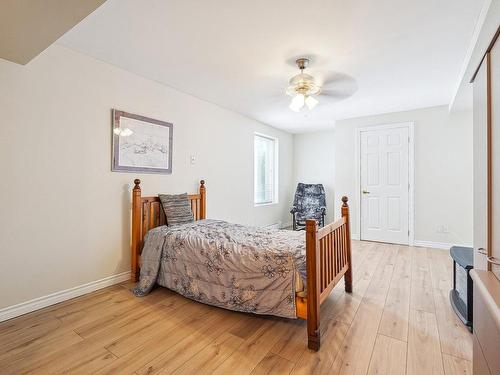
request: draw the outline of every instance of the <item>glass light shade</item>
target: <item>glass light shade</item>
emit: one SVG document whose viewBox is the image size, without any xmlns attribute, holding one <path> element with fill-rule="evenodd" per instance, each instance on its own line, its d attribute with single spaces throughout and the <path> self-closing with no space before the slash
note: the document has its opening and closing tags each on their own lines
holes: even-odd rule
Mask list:
<svg viewBox="0 0 500 375">
<path fill-rule="evenodd" d="M 303 107 L 305 102 L 305 98 L 303 94 L 297 94 L 292 100 L 289 107 L 292 110 L 296 112 L 299 112 Z"/>
<path fill-rule="evenodd" d="M 318 104 L 318 100 L 311 96 L 307 96 L 306 100 L 305 98 L 305 103 L 309 110 L 315 109 L 313 108 Z"/>
<path fill-rule="evenodd" d="M 301 73 L 296 75 L 290 79 L 288 88 L 286 90 L 287 95 L 293 96 L 294 94 L 299 92 L 306 95 L 316 95 L 320 93 L 321 89 L 316 83 L 314 77 L 305 73 Z"/>
</svg>

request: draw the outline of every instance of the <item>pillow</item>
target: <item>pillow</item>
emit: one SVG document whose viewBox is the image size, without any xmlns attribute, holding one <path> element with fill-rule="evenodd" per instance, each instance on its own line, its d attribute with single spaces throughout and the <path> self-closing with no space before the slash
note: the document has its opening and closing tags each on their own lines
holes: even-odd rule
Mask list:
<svg viewBox="0 0 500 375">
<path fill-rule="evenodd" d="M 185 194 L 171 195 L 159 194 L 159 198 L 162 204 L 165 213 L 168 226 L 193 222 L 194 219 L 187 193 L 183 193 Z"/>
</svg>

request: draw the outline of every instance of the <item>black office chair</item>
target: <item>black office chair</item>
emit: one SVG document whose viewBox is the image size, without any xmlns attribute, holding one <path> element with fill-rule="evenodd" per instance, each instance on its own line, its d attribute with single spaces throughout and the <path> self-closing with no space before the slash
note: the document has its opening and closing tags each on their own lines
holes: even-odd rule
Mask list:
<svg viewBox="0 0 500 375">
<path fill-rule="evenodd" d="M 293 206 L 290 212 L 293 217 L 293 230 L 300 230 L 305 228 L 307 218 L 308 219 L 315 219 L 318 223 L 320 227 L 324 227 L 324 219 L 326 212 L 326 204 L 325 191 L 322 184 L 310 184 L 298 183 L 295 194 Z"/>
</svg>

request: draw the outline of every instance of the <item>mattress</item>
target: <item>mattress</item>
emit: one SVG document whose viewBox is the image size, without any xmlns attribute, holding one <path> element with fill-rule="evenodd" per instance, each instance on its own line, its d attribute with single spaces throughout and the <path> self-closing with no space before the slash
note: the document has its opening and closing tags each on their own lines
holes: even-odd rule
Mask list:
<svg viewBox="0 0 500 375">
<path fill-rule="evenodd" d="M 155 283 L 166 287 L 197 301 L 233 310 L 293 318 L 296 317 L 295 301 L 296 293 L 304 293 L 305 285 L 305 233 L 266 228 L 245 226 L 217 220 L 201 220 L 192 223 L 169 227 L 165 226 L 154 228 L 146 235 L 142 258 L 140 281 L 134 292 L 138 295 L 146 295 Z"/>
</svg>

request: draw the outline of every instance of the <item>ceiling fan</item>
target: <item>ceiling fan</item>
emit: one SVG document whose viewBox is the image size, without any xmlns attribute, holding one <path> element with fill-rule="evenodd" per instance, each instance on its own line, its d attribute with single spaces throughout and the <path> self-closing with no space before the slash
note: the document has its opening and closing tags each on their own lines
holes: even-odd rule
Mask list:
<svg viewBox="0 0 500 375">
<path fill-rule="evenodd" d="M 300 73 L 293 76 L 289 81 L 289 85 L 286 89 L 286 94 L 292 97 L 289 107 L 292 111 L 299 112 L 306 107 L 310 110 L 314 109 L 319 102 L 318 97 L 319 95 L 332 98 L 338 100 L 344 99 L 350 96 L 357 90 L 357 86 L 354 80 L 350 77 L 346 75 L 338 73 L 330 74 L 330 77 L 323 81 L 322 86 L 315 77 L 304 72 L 310 61 L 307 57 L 302 57 L 295 60 L 295 63 L 300 70 Z M 325 85 L 335 84 L 337 90 L 325 90 Z"/>
<path fill-rule="evenodd" d="M 309 58 L 297 58 L 296 64 L 300 70 L 300 73 L 292 77 L 289 81 L 289 85 L 286 90 L 286 94 L 293 97 L 289 106 L 292 111 L 299 112 L 305 105 L 310 111 L 318 104 L 318 100 L 314 97 L 320 94 L 321 88 L 316 82 L 313 76 L 312 76 L 303 72 L 309 63 Z"/>
</svg>

